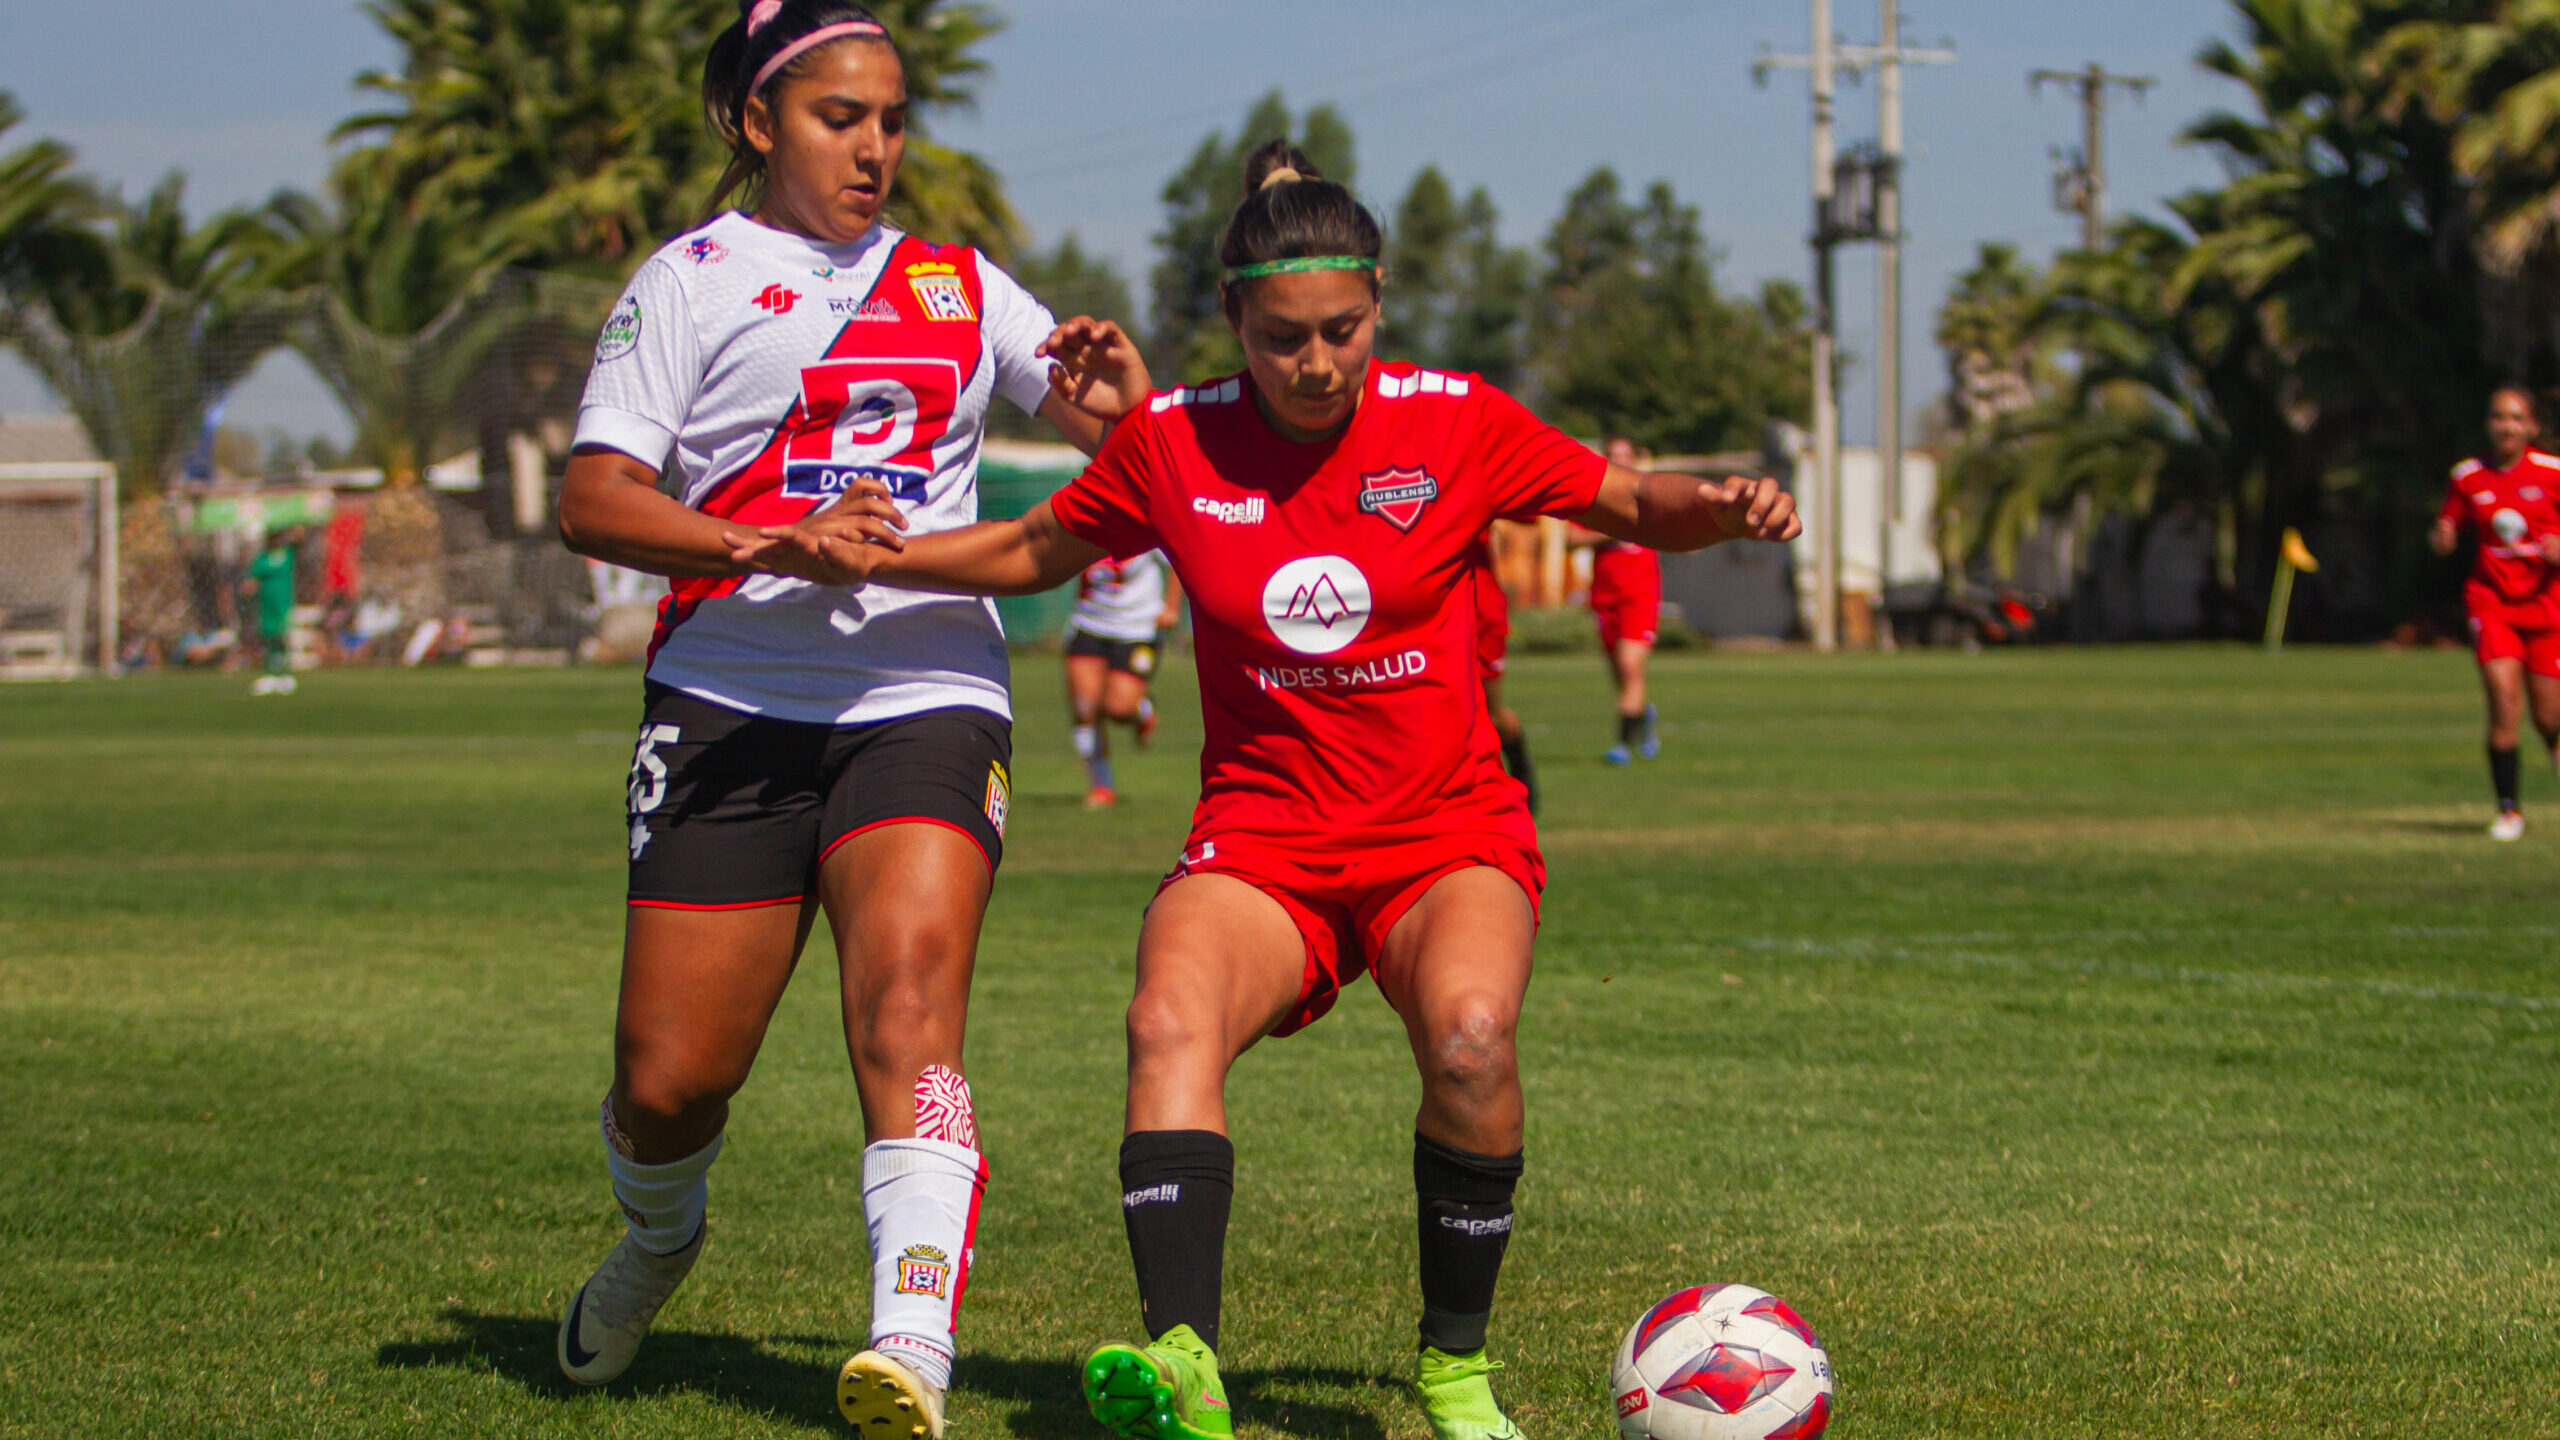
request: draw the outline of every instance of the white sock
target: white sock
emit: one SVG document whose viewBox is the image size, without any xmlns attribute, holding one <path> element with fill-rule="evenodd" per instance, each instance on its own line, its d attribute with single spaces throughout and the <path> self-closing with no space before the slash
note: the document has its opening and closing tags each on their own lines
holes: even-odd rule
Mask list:
<svg viewBox="0 0 2560 1440">
<path fill-rule="evenodd" d="M 1077 724 L 1072 727 L 1072 734 L 1074 749 L 1079 758 L 1090 762 L 1098 751 L 1098 724 Z"/>
<path fill-rule="evenodd" d="M 666 1164 L 648 1165 L 637 1162 L 627 1151 L 628 1143 L 615 1123 L 608 1098 L 601 1113 L 612 1190 L 629 1223 L 631 1233 L 640 1248 L 661 1256 L 681 1250 L 701 1231 L 707 1208 L 707 1172 L 723 1147 L 725 1136 L 718 1136 L 696 1153 Z"/>
<path fill-rule="evenodd" d="M 1142 697 L 1139 702 L 1136 713 L 1136 719 L 1139 724 L 1143 724 L 1152 718 L 1154 714 L 1154 708 L 1151 697 Z"/>
<path fill-rule="evenodd" d="M 984 1157 L 973 1148 L 943 1140 L 911 1139 L 878 1142 L 864 1149 L 862 1160 L 864 1206 L 872 1253 L 872 1302 L 871 1347 L 900 1361 L 938 1389 L 949 1388 L 957 1317 L 972 1257 L 975 1229 L 987 1174 Z"/>
</svg>

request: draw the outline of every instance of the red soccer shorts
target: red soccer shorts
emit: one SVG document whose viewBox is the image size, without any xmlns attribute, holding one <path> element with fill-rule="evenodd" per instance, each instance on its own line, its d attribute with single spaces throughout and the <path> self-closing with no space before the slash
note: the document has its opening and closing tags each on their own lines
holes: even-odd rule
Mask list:
<svg viewBox="0 0 2560 1440">
<path fill-rule="evenodd" d="M 1343 989 L 1374 966 L 1392 929 L 1435 883 L 1456 872 L 1481 866 L 1498 869 L 1516 882 L 1530 902 L 1534 924 L 1545 879 L 1543 860 L 1534 847 L 1495 831 L 1364 842 L 1355 835 L 1292 843 L 1240 831 L 1193 838 L 1158 892 L 1191 875 L 1220 874 L 1249 883 L 1278 902 L 1298 929 L 1306 951 L 1299 1001 L 1269 1034 L 1289 1036 L 1329 1012 Z"/>
<path fill-rule="evenodd" d="M 1593 574 L 1588 603 L 1597 620 L 1603 648 L 1614 651 L 1621 640 L 1634 640 L 1651 646 L 1657 640 L 1661 599 L 1661 576 L 1658 556 L 1651 550 L 1630 545 L 1613 545 L 1596 550 L 1593 559 Z"/>
<path fill-rule="evenodd" d="M 2484 665 L 2493 660 L 2520 660 L 2529 674 L 2560 679 L 2560 607 L 2547 600 L 2512 605 L 2471 597 L 2469 616 L 2478 661 Z"/>
<path fill-rule="evenodd" d="M 1491 569 L 1479 567 L 1474 572 L 1474 587 L 1477 611 L 1476 648 L 1480 678 L 1490 680 L 1501 676 L 1507 666 L 1507 642 L 1510 628 L 1508 597 Z"/>
</svg>

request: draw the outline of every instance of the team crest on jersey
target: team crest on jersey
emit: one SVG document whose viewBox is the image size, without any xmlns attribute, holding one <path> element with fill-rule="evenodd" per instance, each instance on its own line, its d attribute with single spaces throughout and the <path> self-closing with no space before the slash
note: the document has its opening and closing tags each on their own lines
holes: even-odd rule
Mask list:
<svg viewBox="0 0 2560 1440">
<path fill-rule="evenodd" d="M 910 284 L 928 320 L 945 321 L 974 321 L 976 317 L 963 284 L 956 275 L 930 274 L 926 275 L 911 275 Z"/>
<path fill-rule="evenodd" d="M 1425 506 L 1440 493 L 1436 480 L 1421 468 L 1398 467 L 1363 475 L 1359 507 L 1364 512 L 1385 519 L 1400 531 L 1410 532 Z"/>
<path fill-rule="evenodd" d="M 698 266 L 717 264 L 725 260 L 729 253 L 726 247 L 708 235 L 694 237 L 684 248 L 683 254 Z"/>
<path fill-rule="evenodd" d="M 1002 762 L 990 762 L 984 805 L 985 814 L 1000 839 L 1004 836 L 1009 812 L 1009 780 Z"/>
<path fill-rule="evenodd" d="M 938 1299 L 946 1298 L 951 1266 L 946 1252 L 926 1243 L 908 1246 L 898 1260 L 895 1293 L 920 1295 Z"/>
</svg>

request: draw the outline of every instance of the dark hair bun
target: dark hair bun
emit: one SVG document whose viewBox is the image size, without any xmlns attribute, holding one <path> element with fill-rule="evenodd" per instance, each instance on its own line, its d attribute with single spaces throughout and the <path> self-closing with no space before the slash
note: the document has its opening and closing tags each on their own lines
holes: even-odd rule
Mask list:
<svg viewBox="0 0 2560 1440">
<path fill-rule="evenodd" d="M 1300 149 L 1284 138 L 1271 141 L 1259 147 L 1247 158 L 1244 171 L 1243 196 L 1249 199 L 1273 182 L 1275 173 L 1285 171 L 1294 173 L 1280 176 L 1280 180 L 1320 181 L 1324 178 L 1317 165 Z"/>
</svg>

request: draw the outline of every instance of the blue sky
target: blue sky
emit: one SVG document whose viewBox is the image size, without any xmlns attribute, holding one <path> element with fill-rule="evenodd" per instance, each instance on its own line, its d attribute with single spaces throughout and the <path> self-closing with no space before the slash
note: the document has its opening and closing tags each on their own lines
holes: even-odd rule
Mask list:
<svg viewBox="0 0 2560 1440">
<path fill-rule="evenodd" d="M 1487 185 L 1514 240 L 1535 242 L 1575 183 L 1607 163 L 1632 188 L 1665 178 L 1700 211 L 1730 287 L 1807 274 L 1807 112 L 1804 77 L 1782 72 L 1757 89 L 1749 71 L 1762 46 L 1800 52 L 1809 32 L 1805 0 L 1393 0 L 1291 0 L 1286 6 L 1205 0 L 998 0 L 1011 25 L 985 49 L 993 68 L 975 111 L 932 118 L 937 136 L 987 154 L 1040 241 L 1073 230 L 1135 280 L 1144 275 L 1161 182 L 1211 128 L 1232 127 L 1255 96 L 1277 85 L 1295 107 L 1334 102 L 1358 136 L 1360 190 L 1384 211 L 1423 164 L 1435 163 L 1460 187 Z M 2078 140 L 2078 109 L 2061 94 L 2029 98 L 2027 71 L 2102 63 L 2162 81 L 2144 102 L 2115 104 L 2109 143 L 2116 206 L 2140 210 L 2218 175 L 2209 157 L 2174 144 L 2183 124 L 2239 97 L 2192 63 L 2201 43 L 2232 28 L 2226 0 L 2097 5 L 2078 0 L 1912 0 L 1903 7 L 1907 41 L 1951 41 L 1959 63 L 1909 75 L 1907 386 L 1913 407 L 1938 391 L 1942 370 L 1927 333 L 1938 300 L 1984 239 L 2009 239 L 2039 259 L 2074 242 L 2077 221 L 2051 210 L 2049 149 Z M 94 0 L 72 6 L 15 0 L 0 6 L 0 82 L 29 112 L 11 140 L 47 133 L 73 144 L 87 169 L 135 194 L 179 168 L 199 209 L 257 199 L 281 186 L 316 187 L 329 161 L 328 131 L 362 104 L 352 77 L 397 56 L 371 20 L 346 0 Z M 344 431 L 293 361 L 276 359 L 244 386 L 228 413 L 235 425 Z M 1873 353 L 1870 251 L 1845 252 L 1840 316 L 1848 349 Z M 24 370 L 0 357 L 0 415 L 52 408 Z M 1842 138 L 1873 135 L 1872 86 L 1842 92 Z M 1871 429 L 1874 398 L 1862 368 L 1851 377 L 1845 412 L 1853 441 Z M 1874 38 L 1872 0 L 1835 0 L 1837 29 L 1853 43 Z"/>
</svg>

